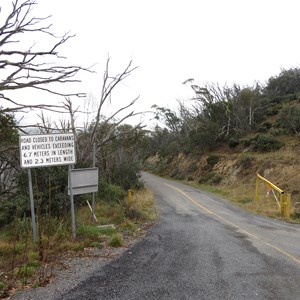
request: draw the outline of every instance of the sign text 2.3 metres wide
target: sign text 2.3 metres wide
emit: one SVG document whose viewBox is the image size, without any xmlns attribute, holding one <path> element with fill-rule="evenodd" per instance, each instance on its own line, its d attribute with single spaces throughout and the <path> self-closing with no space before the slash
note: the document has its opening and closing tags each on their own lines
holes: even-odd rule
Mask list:
<svg viewBox="0 0 300 300">
<path fill-rule="evenodd" d="M 21 167 L 26 168 L 49 166 L 58 165 L 70 165 L 75 164 L 76 160 L 75 151 L 75 144 L 74 137 L 73 133 L 59 133 L 60 134 L 25 135 L 20 137 L 20 149 Z"/>
</svg>

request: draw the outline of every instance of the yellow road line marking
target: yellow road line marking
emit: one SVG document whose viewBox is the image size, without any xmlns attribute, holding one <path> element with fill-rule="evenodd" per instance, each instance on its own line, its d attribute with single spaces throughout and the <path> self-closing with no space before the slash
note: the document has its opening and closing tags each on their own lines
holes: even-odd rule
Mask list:
<svg viewBox="0 0 300 300">
<path fill-rule="evenodd" d="M 164 182 L 165 185 L 170 187 L 180 193 L 191 202 L 209 214 L 214 216 L 219 219 L 223 222 L 228 224 L 249 236 L 250 236 L 256 239 L 275 250 L 280 253 L 284 255 L 292 260 L 297 263 L 300 264 L 300 259 L 296 257 L 282 249 L 274 245 L 267 242 L 262 238 L 247 231 L 241 228 L 237 225 L 229 221 L 223 217 L 212 211 L 200 204 L 191 197 L 185 193 L 185 192 L 178 188 L 172 185 L 165 183 Z"/>
</svg>

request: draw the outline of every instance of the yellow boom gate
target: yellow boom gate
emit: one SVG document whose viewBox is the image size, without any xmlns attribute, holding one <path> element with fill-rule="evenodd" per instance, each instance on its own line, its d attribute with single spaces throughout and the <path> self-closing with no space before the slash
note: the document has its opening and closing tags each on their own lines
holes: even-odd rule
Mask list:
<svg viewBox="0 0 300 300">
<path fill-rule="evenodd" d="M 266 192 L 265 196 L 265 200 L 269 198 L 270 194 L 273 195 L 276 202 L 279 210 L 281 214 L 281 216 L 285 217 L 289 217 L 290 216 L 291 206 L 291 194 L 286 193 L 281 189 L 263 177 L 261 175 L 257 174 L 256 181 L 256 202 L 258 203 L 260 192 L 259 194 L 259 190 L 260 182 L 262 182 L 265 188 Z"/>
</svg>

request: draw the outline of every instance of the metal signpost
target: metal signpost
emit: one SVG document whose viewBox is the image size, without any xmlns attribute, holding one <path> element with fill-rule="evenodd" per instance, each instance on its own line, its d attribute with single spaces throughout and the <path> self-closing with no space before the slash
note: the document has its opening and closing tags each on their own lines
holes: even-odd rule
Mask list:
<svg viewBox="0 0 300 300">
<path fill-rule="evenodd" d="M 34 203 L 33 194 L 32 183 L 32 179 L 31 170 L 29 167 L 28 172 L 28 176 L 29 190 L 30 204 L 31 212 L 32 222 L 33 240 L 35 244 L 37 239 L 36 236 L 36 224 L 35 220 Z"/>
<path fill-rule="evenodd" d="M 59 133 L 57 134 L 42 134 L 21 136 L 19 141 L 21 168 L 28 168 L 28 175 L 30 203 L 32 220 L 33 240 L 35 243 L 37 239 L 36 234 L 36 229 L 32 183 L 31 168 L 36 167 L 54 166 L 65 165 L 69 165 L 69 168 L 76 163 L 74 133 Z M 70 197 L 71 201 L 71 211 L 72 223 L 75 229 L 75 219 L 73 197 Z M 73 185 L 69 183 L 71 187 Z"/>
<path fill-rule="evenodd" d="M 74 201 L 73 192 L 72 177 L 71 175 L 72 167 L 73 166 L 69 165 L 68 170 L 68 177 L 69 193 L 70 197 L 71 211 L 71 217 L 72 235 L 72 239 L 75 240 L 76 236 L 76 232 L 75 215 Z"/>
<path fill-rule="evenodd" d="M 92 195 L 92 224 L 94 224 L 95 218 L 95 191 Z M 93 168 L 95 168 L 96 164 L 96 145 L 97 144 L 93 143 Z"/>
<path fill-rule="evenodd" d="M 73 205 L 73 209 L 71 205 L 71 211 L 72 210 L 74 210 L 74 205 L 73 196 L 76 195 L 88 193 L 93 193 L 93 194 L 98 191 L 98 168 L 71 169 L 69 166 L 69 181 L 68 194 L 70 195 L 71 203 Z M 75 216 L 74 219 L 72 217 L 72 236 L 74 240 L 76 237 L 75 220 Z M 94 215 L 94 211 L 92 209 L 93 218 L 95 217 Z"/>
</svg>

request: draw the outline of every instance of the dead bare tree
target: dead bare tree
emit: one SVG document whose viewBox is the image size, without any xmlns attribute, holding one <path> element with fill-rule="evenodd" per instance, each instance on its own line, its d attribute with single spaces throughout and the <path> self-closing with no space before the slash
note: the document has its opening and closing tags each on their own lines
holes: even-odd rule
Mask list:
<svg viewBox="0 0 300 300">
<path fill-rule="evenodd" d="M 1 110 L 4 112 L 16 112 L 31 109 L 45 109 L 57 111 L 62 109 L 62 105 L 44 104 L 35 104 L 25 103 L 8 95 L 8 92 L 14 91 L 26 88 L 31 88 L 43 92 L 65 97 L 75 96 L 80 97 L 85 95 L 83 93 L 75 92 L 62 92 L 57 89 L 52 89 L 54 83 L 72 83 L 80 81 L 74 77 L 82 70 L 88 71 L 91 69 L 78 66 L 61 64 L 65 57 L 60 56 L 58 50 L 63 45 L 74 36 L 66 33 L 62 36 L 56 36 L 51 30 L 52 24 L 47 24 L 51 16 L 41 17 L 32 17 L 32 11 L 37 2 L 34 0 L 15 0 L 12 4 L 11 10 L 0 25 L 0 68 L 2 76 L 0 83 L 0 88 Z M 24 36 L 27 41 L 32 37 L 41 36 L 49 36 L 47 40 L 48 46 L 42 46 L 33 43 L 31 46 L 24 46 Z M 39 49 L 44 47 L 48 49 Z"/>
<path fill-rule="evenodd" d="M 110 75 L 109 70 L 110 57 L 108 57 L 104 71 L 101 92 L 98 99 L 94 112 L 89 112 L 92 116 L 92 122 L 84 124 L 86 127 L 82 130 L 78 132 L 78 126 L 76 126 L 76 114 L 83 113 L 79 110 L 72 107 L 72 103 L 67 96 L 64 103 L 66 109 L 69 111 L 71 128 L 76 137 L 78 154 L 77 161 L 84 162 L 90 161 L 93 144 L 95 143 L 98 150 L 113 139 L 117 138 L 120 133 L 117 127 L 130 118 L 145 112 L 134 112 L 133 107 L 139 98 L 137 97 L 130 101 L 119 106 L 112 112 L 108 116 L 105 110 L 105 104 L 111 104 L 112 98 L 112 94 L 120 84 L 138 68 L 133 66 L 131 60 L 120 73 L 116 75 Z M 142 127 L 141 122 L 131 128 L 132 131 Z M 79 132 L 84 133 L 84 141 L 78 139 Z"/>
<path fill-rule="evenodd" d="M 66 91 L 66 87 L 71 87 L 65 83 L 74 83 L 79 82 L 76 75 L 81 71 L 93 72 L 90 69 L 75 65 L 68 65 L 65 58 L 59 54 L 59 49 L 75 36 L 68 33 L 58 36 L 52 32 L 52 25 L 49 20 L 51 16 L 41 17 L 34 16 L 33 11 L 37 4 L 37 0 L 14 0 L 9 7 L 8 1 L 0 3 L 0 68 L 1 74 L 0 87 L 0 198 L 13 192 L 16 186 L 14 179 L 14 175 L 19 171 L 18 156 L 18 130 L 26 129 L 23 127 L 34 126 L 35 121 L 32 125 L 22 125 L 14 120 L 14 114 L 17 112 L 26 112 L 37 109 L 61 112 L 65 112 L 63 104 L 43 103 L 35 104 L 26 100 L 18 98 L 21 94 L 16 91 L 32 89 L 41 93 L 41 99 L 45 93 L 54 95 L 61 98 L 75 96 L 80 97 L 85 95 L 83 93 L 77 92 Z M 42 111 L 41 113 L 43 126 L 46 133 L 50 129 Z M 46 42 L 36 43 L 33 41 L 46 38 Z M 63 89 L 59 88 L 63 85 Z"/>
</svg>

